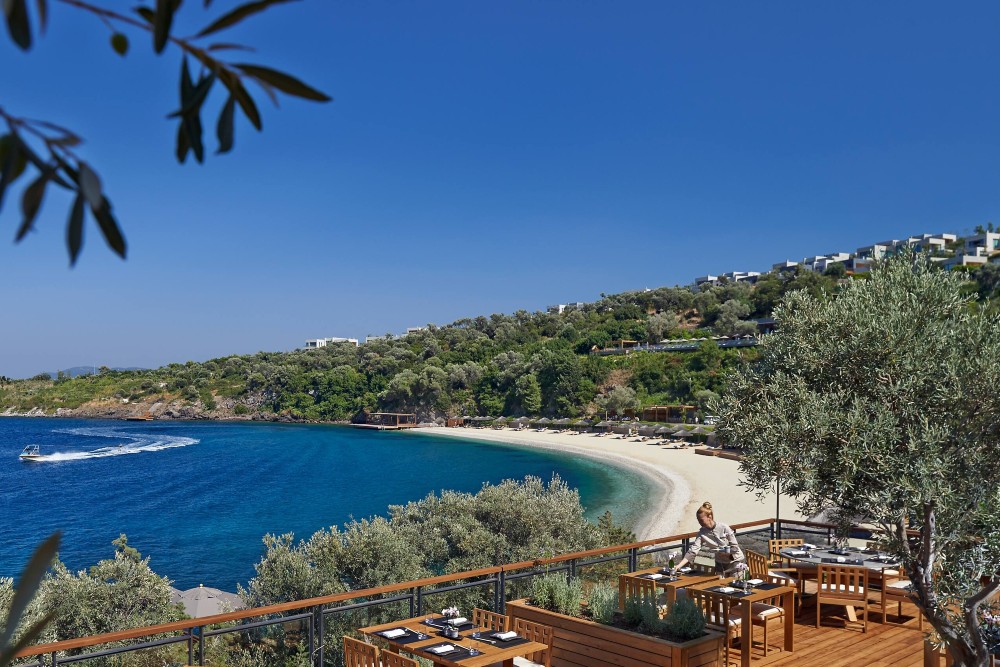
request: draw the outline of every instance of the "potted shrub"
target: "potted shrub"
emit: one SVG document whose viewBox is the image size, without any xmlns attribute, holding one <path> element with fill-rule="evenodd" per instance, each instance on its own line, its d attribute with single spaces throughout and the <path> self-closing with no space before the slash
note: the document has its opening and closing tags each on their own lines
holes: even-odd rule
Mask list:
<svg viewBox="0 0 1000 667">
<path fill-rule="evenodd" d="M 610 664 L 622 667 L 647 667 L 652 664 L 670 667 L 717 665 L 724 635 L 705 629 L 705 621 L 700 611 L 685 599 L 675 604 L 664 619 L 660 619 L 654 601 L 628 600 L 624 612 L 617 611 L 618 589 L 608 585 L 594 586 L 587 605 L 581 605 L 581 589 L 578 581 L 567 582 L 564 576 L 537 577 L 533 582 L 531 598 L 507 602 L 508 616 L 548 625 L 554 629 L 552 667 L 569 667 L 579 664 Z"/>
</svg>

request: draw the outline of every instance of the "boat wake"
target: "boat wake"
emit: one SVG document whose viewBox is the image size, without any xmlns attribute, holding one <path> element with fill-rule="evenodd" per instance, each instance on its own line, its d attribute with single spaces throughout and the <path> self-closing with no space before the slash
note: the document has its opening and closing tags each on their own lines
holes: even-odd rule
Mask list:
<svg viewBox="0 0 1000 667">
<path fill-rule="evenodd" d="M 70 461 L 155 452 L 197 444 L 199 439 L 161 434 L 147 434 L 124 431 L 112 428 L 78 428 L 74 429 L 58 430 L 53 432 L 92 438 L 109 438 L 121 441 L 117 444 L 86 451 L 56 452 L 40 456 L 38 461 L 55 462 Z"/>
</svg>

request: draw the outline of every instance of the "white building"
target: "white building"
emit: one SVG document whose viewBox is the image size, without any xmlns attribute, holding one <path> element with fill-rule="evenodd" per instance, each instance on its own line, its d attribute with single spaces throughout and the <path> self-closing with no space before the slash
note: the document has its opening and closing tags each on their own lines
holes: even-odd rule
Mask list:
<svg viewBox="0 0 1000 667">
<path fill-rule="evenodd" d="M 771 271 L 778 273 L 778 272 L 793 271 L 800 265 L 800 263 L 787 260 L 786 261 L 777 263 L 772 265 Z"/>
<path fill-rule="evenodd" d="M 700 288 L 706 285 L 710 285 L 714 286 L 719 284 L 719 276 L 713 275 L 705 275 L 707 276 L 696 277 L 694 281 L 694 288 Z"/>
<path fill-rule="evenodd" d="M 551 305 L 546 308 L 547 312 L 551 314 L 562 314 L 567 310 L 582 309 L 586 305 L 582 302 L 575 302 L 575 303 Z"/>
<path fill-rule="evenodd" d="M 964 238 L 964 249 L 966 255 L 987 257 L 996 252 L 1000 251 L 1000 232 L 987 232 Z"/>
<path fill-rule="evenodd" d="M 359 340 L 355 338 L 331 337 L 326 338 L 310 339 L 305 341 L 304 349 L 316 349 L 339 343 L 347 343 L 355 346 L 359 346 Z"/>
<path fill-rule="evenodd" d="M 755 283 L 760 276 L 760 272 L 751 272 L 735 271 L 724 273 L 721 277 L 731 282 L 742 282 Z"/>
</svg>

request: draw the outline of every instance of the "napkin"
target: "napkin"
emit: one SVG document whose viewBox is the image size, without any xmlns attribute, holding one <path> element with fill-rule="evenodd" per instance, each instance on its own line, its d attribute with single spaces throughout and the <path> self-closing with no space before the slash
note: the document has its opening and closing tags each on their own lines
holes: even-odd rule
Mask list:
<svg viewBox="0 0 1000 667">
<path fill-rule="evenodd" d="M 788 549 L 787 554 L 791 556 L 803 556 L 807 555 L 807 552 L 803 550 L 789 550 Z"/>
<path fill-rule="evenodd" d="M 688 566 L 684 566 L 686 567 L 679 568 L 677 572 L 686 573 L 691 572 L 692 568 Z"/>
<path fill-rule="evenodd" d="M 735 592 L 736 589 L 732 587 L 727 586 L 719 587 L 719 591 L 723 593 L 731 593 Z"/>
<path fill-rule="evenodd" d="M 389 630 L 380 633 L 385 637 L 390 639 L 399 637 L 408 633 L 402 629 L 393 629 Z"/>
<path fill-rule="evenodd" d="M 456 618 L 452 618 L 447 620 L 447 624 L 448 623 L 454 626 L 459 626 L 468 622 L 467 618 L 463 617 L 458 617 Z"/>
<path fill-rule="evenodd" d="M 752 585 L 758 585 L 764 583 L 763 580 L 759 579 L 751 579 L 746 582 Z"/>
<path fill-rule="evenodd" d="M 846 562 L 846 558 L 842 557 L 843 556 L 839 556 L 835 559 L 838 563 L 842 563 Z"/>
<path fill-rule="evenodd" d="M 812 544 L 806 543 L 802 545 L 803 548 L 808 549 L 817 549 L 818 547 Z"/>
<path fill-rule="evenodd" d="M 518 636 L 516 632 L 512 631 L 508 631 L 506 632 L 494 633 L 493 636 L 498 639 L 503 640 L 510 640 L 515 638 Z"/>
<path fill-rule="evenodd" d="M 665 577 L 664 576 L 663 574 L 656 573 L 652 573 L 647 576 L 647 578 L 655 580 Z"/>
<path fill-rule="evenodd" d="M 440 646 L 430 648 L 429 651 L 438 654 L 442 654 L 450 652 L 455 650 L 454 646 L 450 644 L 445 644 Z"/>
</svg>

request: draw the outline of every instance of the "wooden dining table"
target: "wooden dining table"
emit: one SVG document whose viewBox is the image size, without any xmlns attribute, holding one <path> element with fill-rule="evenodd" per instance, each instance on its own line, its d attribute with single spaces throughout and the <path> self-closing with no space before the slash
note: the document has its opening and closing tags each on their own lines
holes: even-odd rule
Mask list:
<svg viewBox="0 0 1000 667">
<path fill-rule="evenodd" d="M 664 590 L 668 607 L 675 602 L 677 590 L 697 584 L 714 581 L 718 581 L 718 575 L 699 572 L 690 572 L 671 576 L 665 576 L 653 579 L 657 588 Z M 662 574 L 660 567 L 652 567 L 620 575 L 619 576 L 619 609 L 624 609 L 628 580 L 630 578 L 650 578 L 658 574 Z"/>
<path fill-rule="evenodd" d="M 439 624 L 444 618 L 439 614 L 428 614 L 417 617 L 365 627 L 358 630 L 367 637 L 376 638 L 387 643 L 390 651 L 398 653 L 403 652 L 431 660 L 436 667 L 483 667 L 499 662 L 505 667 L 513 667 L 513 660 L 547 648 L 546 644 L 521 638 L 507 642 L 492 638 L 493 630 L 475 626 L 460 630 L 460 639 L 451 639 L 441 634 L 440 628 L 424 624 L 428 619 Z M 479 655 L 470 655 L 466 652 L 454 656 L 438 655 L 426 649 L 444 643 L 467 648 L 474 648 L 479 651 Z M 407 635 L 388 639 L 382 633 L 396 629 L 407 630 Z M 472 638 L 473 632 L 480 632 L 494 644 Z M 422 633 L 426 638 L 418 639 L 418 633 Z"/>
<path fill-rule="evenodd" d="M 744 595 L 742 590 L 737 590 L 733 595 L 734 602 L 739 602 L 741 610 L 740 647 L 740 667 L 749 667 L 751 659 L 752 604 L 756 602 L 764 602 L 772 598 L 780 596 L 783 613 L 784 636 L 783 651 L 775 654 L 774 659 L 785 657 L 794 650 L 794 616 L 795 606 L 794 601 L 795 587 L 765 583 L 752 589 L 749 595 Z M 710 581 L 691 586 L 697 589 L 709 589 L 722 586 L 731 586 L 736 580 L 732 578 L 719 579 L 717 577 Z"/>
</svg>

